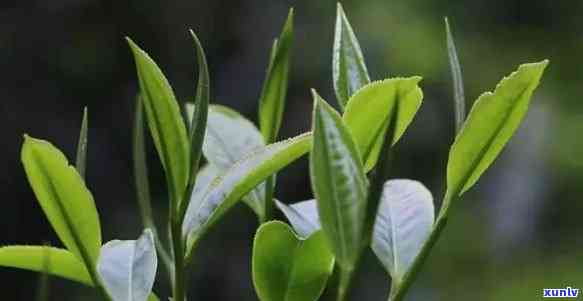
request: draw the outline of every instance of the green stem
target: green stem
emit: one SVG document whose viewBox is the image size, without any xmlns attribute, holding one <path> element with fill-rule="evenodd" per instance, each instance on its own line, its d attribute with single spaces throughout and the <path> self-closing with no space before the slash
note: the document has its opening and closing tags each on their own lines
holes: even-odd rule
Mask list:
<svg viewBox="0 0 583 301">
<path fill-rule="evenodd" d="M 259 216 L 259 223 L 262 224 L 269 221 L 273 218 L 274 210 L 273 194 L 274 192 L 274 181 L 275 175 L 271 175 L 273 176 L 268 177 L 265 183 L 266 190 L 265 191 L 265 205 L 264 212 L 263 216 Z"/>
<path fill-rule="evenodd" d="M 353 270 L 346 269 L 342 267 L 339 267 L 339 283 L 338 290 L 337 301 L 342 301 L 346 300 L 349 291 L 350 285 L 352 278 Z"/>
<path fill-rule="evenodd" d="M 446 192 L 446 196 L 444 198 L 443 204 L 435 223 L 432 231 L 429 237 L 424 244 L 420 252 L 415 259 L 411 267 L 404 276 L 402 280 L 397 284 L 392 286 L 391 292 L 388 301 L 402 301 L 411 285 L 416 278 L 432 249 L 442 233 L 447 223 L 449 208 L 453 198 L 452 195 L 456 195 L 459 193 L 452 193 Z"/>
<path fill-rule="evenodd" d="M 172 236 L 174 255 L 174 274 L 173 297 L 173 301 L 186 301 L 185 282 L 184 272 L 185 268 L 184 259 L 184 249 L 182 237 L 182 230 L 181 223 L 174 219 L 172 222 Z"/>
</svg>

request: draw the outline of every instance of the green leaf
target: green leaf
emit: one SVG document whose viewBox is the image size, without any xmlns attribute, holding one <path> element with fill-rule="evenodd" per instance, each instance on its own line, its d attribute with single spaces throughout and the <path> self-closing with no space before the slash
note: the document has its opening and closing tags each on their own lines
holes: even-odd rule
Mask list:
<svg viewBox="0 0 583 301">
<path fill-rule="evenodd" d="M 312 199 L 288 205 L 282 203 L 276 200 L 276 205 L 283 213 L 299 236 L 304 239 L 321 229 L 316 200 Z"/>
<path fill-rule="evenodd" d="M 50 223 L 65 246 L 80 259 L 91 265 L 96 262 L 101 244 L 101 233 L 99 219 L 93 197 L 76 169 L 69 164 L 62 152 L 46 141 L 32 138 L 26 135 L 22 149 L 21 157 L 29 182 L 38 200 Z"/>
<path fill-rule="evenodd" d="M 380 206 L 375 224 L 372 245 L 373 250 L 385 268 L 391 276 L 395 286 L 400 283 L 427 239 L 432 229 L 434 218 L 434 209 L 432 196 L 428 189 L 420 182 L 404 179 L 397 179 L 385 182 Z"/>
<path fill-rule="evenodd" d="M 169 194 L 172 201 L 173 211 L 178 209 L 189 178 L 190 168 L 190 148 L 185 125 L 181 115 L 179 107 L 171 87 L 161 70 L 145 51 L 139 48 L 131 39 L 127 38 L 134 55 L 141 91 L 141 95 L 145 108 L 149 127 L 159 156 L 166 173 Z"/>
<path fill-rule="evenodd" d="M 198 207 L 202 201 L 207 192 L 212 188 L 213 181 L 215 181 L 221 174 L 218 168 L 211 164 L 207 164 L 199 170 L 199 172 L 197 175 L 196 182 L 191 195 L 189 203 L 189 206 Z"/>
<path fill-rule="evenodd" d="M 336 111 L 332 108 L 314 91 L 313 137 L 313 143 L 310 155 L 310 172 L 312 187 L 315 197 L 318 202 L 318 209 L 323 231 L 340 266 L 345 270 L 353 270 L 362 250 L 367 200 L 367 181 L 359 154 L 356 146 L 349 131 Z"/>
<path fill-rule="evenodd" d="M 154 237 L 151 230 L 146 229 L 140 237 L 136 240 L 125 240 L 127 241 L 114 240 L 107 243 L 102 247 L 97 269 L 105 287 L 114 301 L 146 301 L 152 289 L 156 275 L 157 263 L 156 251 L 154 243 Z"/>
<path fill-rule="evenodd" d="M 197 59 L 199 68 L 198 79 L 195 102 L 193 106 L 193 113 L 190 118 L 189 136 L 190 140 L 190 157 L 191 161 L 190 168 L 189 183 L 188 188 L 190 189 L 194 186 L 199 167 L 202 150 L 203 141 L 205 134 L 207 123 L 208 108 L 210 96 L 210 78 L 204 50 L 199 40 L 194 31 L 190 30 L 191 35 L 195 43 L 197 50 Z M 188 203 L 184 202 L 180 211 L 182 217 L 187 207 Z"/>
<path fill-rule="evenodd" d="M 273 221 L 264 224 L 259 228 L 255 237 L 253 249 L 253 280 L 256 291 L 261 301 L 315 301 L 319 298 L 333 269 L 334 258 L 327 246 L 323 234 L 319 232 L 315 233 L 305 240 L 298 238 L 293 232 L 289 226 L 281 222 Z"/>
<path fill-rule="evenodd" d="M 447 171 L 447 186 L 446 201 L 459 196 L 469 189 L 479 178 L 494 160 L 511 137 L 519 125 L 527 111 L 533 92 L 536 88 L 549 61 L 545 60 L 541 62 L 521 65 L 517 70 L 501 81 L 493 92 L 487 92 L 481 95 L 473 106 L 465 123 L 450 150 Z"/>
<path fill-rule="evenodd" d="M 352 96 L 347 106 L 343 119 L 349 127 L 362 156 L 367 171 L 373 168 L 377 162 L 391 116 L 397 102 L 399 103 L 398 108 L 395 133 L 393 143 L 394 144 L 399 140 L 414 117 L 422 102 L 423 94 L 418 85 L 422 77 L 414 76 L 407 78 L 395 78 L 371 83 L 359 90 L 356 94 Z"/>
<path fill-rule="evenodd" d="M 447 39 L 447 45 L 448 55 L 451 73 L 453 82 L 454 105 L 456 132 L 457 134 L 461 130 L 465 117 L 465 94 L 464 90 L 462 73 L 453 37 L 451 32 L 449 23 L 447 18 L 445 18 L 446 33 Z"/>
<path fill-rule="evenodd" d="M 76 165 L 75 165 L 81 177 L 85 178 L 86 164 L 87 146 L 88 124 L 88 114 L 87 107 L 85 107 L 83 113 L 83 117 L 80 132 L 77 148 Z"/>
<path fill-rule="evenodd" d="M 188 238 L 187 250 L 192 251 L 192 246 L 216 222 L 245 195 L 265 179 L 305 154 L 309 149 L 312 135 L 304 134 L 294 138 L 269 145 L 254 152 L 234 165 L 215 180 L 200 202 L 192 202 L 188 208 L 183 225 L 183 235 Z"/>
<path fill-rule="evenodd" d="M 258 129 L 248 120 L 237 112 L 227 107 L 216 105 L 212 105 L 209 109 L 208 124 L 203 146 L 203 151 L 206 159 L 218 169 L 223 172 L 227 170 L 237 162 L 250 154 L 255 150 L 265 146 L 263 138 Z M 265 214 L 265 183 L 262 183 L 243 198 L 244 202 L 250 206 L 257 215 L 261 217 Z"/>
<path fill-rule="evenodd" d="M 333 52 L 333 81 L 337 99 L 341 108 L 344 108 L 353 94 L 362 87 L 370 82 L 370 78 L 366 67 L 361 49 L 358 41 L 340 3 L 338 2 Z"/>
<path fill-rule="evenodd" d="M 281 125 L 287 91 L 293 38 L 293 9 L 290 9 L 287 19 L 280 36 L 271 52 L 271 57 L 265 81 L 264 82 L 259 103 L 259 121 L 261 132 L 268 143 L 275 142 Z"/>
<path fill-rule="evenodd" d="M 47 272 L 52 275 L 78 282 L 91 286 L 93 285 L 91 278 L 82 261 L 75 255 L 68 250 L 45 246 L 23 246 L 15 245 L 0 248 L 0 266 L 22 269 L 37 272 L 42 272 L 46 267 L 45 261 L 47 256 L 50 258 L 50 264 L 48 267 Z"/>
</svg>

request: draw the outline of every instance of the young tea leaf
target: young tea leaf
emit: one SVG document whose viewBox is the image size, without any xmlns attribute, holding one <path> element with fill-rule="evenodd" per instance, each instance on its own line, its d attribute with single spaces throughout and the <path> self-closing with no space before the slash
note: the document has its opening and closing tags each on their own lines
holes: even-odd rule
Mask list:
<svg viewBox="0 0 583 301">
<path fill-rule="evenodd" d="M 87 107 L 85 107 L 83 112 L 83 116 L 77 148 L 76 165 L 75 165 L 81 177 L 85 178 L 86 164 L 87 146 L 88 124 L 88 114 Z"/>
<path fill-rule="evenodd" d="M 284 204 L 276 200 L 275 202 L 278 208 L 282 211 L 298 235 L 303 239 L 305 239 L 321 228 L 320 222 L 318 214 L 317 203 L 315 199 L 300 202 L 289 205 Z"/>
<path fill-rule="evenodd" d="M 86 264 L 91 265 L 96 262 L 101 244 L 101 232 L 99 218 L 92 195 L 85 185 L 84 181 L 75 168 L 69 164 L 62 152 L 46 141 L 33 138 L 26 135 L 21 153 L 21 159 L 25 169 L 28 180 L 39 202 L 49 221 L 61 240 L 67 248 Z"/>
<path fill-rule="evenodd" d="M 340 3 L 338 2 L 333 52 L 333 81 L 337 99 L 341 108 L 344 108 L 353 94 L 362 87 L 370 82 L 370 78 L 366 67 L 361 49 L 358 41 Z"/>
<path fill-rule="evenodd" d="M 129 37 L 128 42 L 134 55 L 141 91 L 141 96 L 143 101 L 150 130 L 159 156 L 166 173 L 168 189 L 174 210 L 178 209 L 188 181 L 190 169 L 190 151 L 186 128 L 177 102 L 171 87 L 161 70 L 145 51 L 139 48 Z"/>
<path fill-rule="evenodd" d="M 205 156 L 208 161 L 221 171 L 226 171 L 238 161 L 249 155 L 255 150 L 265 146 L 264 138 L 254 125 L 243 116 L 233 110 L 223 106 L 215 105 L 211 105 L 209 111 L 208 124 L 203 146 L 203 151 Z M 265 191 L 266 187 L 265 183 L 261 183 L 258 187 L 254 189 L 242 199 L 243 201 L 250 206 L 257 215 L 261 217 L 265 214 Z"/>
<path fill-rule="evenodd" d="M 414 76 L 407 78 L 395 78 L 371 83 L 361 89 L 349 99 L 343 119 L 349 127 L 362 156 L 367 171 L 373 168 L 377 162 L 390 118 L 397 102 L 399 103 L 393 145 L 397 142 L 413 119 L 422 102 L 423 94 L 418 85 L 422 77 Z"/>
<path fill-rule="evenodd" d="M 112 298 L 112 301 L 146 301 L 152 289 L 155 278 L 157 266 L 157 260 L 153 234 L 151 230 L 146 229 L 140 237 L 136 240 L 128 240 L 124 241 L 116 240 L 108 242 L 102 247 L 97 269 L 100 275 L 104 285 Z"/>
<path fill-rule="evenodd" d="M 281 125 L 287 91 L 293 38 L 293 8 L 290 11 L 280 37 L 274 45 L 271 56 L 266 78 L 263 85 L 259 103 L 259 121 L 261 132 L 268 143 L 275 142 Z"/>
<path fill-rule="evenodd" d="M 310 174 L 312 186 L 318 205 L 318 210 L 323 231 L 340 266 L 345 270 L 353 270 L 362 250 L 363 244 L 363 234 L 366 210 L 367 182 L 358 150 L 349 131 L 336 111 L 332 108 L 314 91 L 313 133 L 314 137 L 310 157 Z"/>
<path fill-rule="evenodd" d="M 273 221 L 264 224 L 259 228 L 254 240 L 252 265 L 254 286 L 261 301 L 317 301 L 323 291 L 327 281 L 333 270 L 334 258 L 327 246 L 323 233 L 317 232 L 304 240 L 297 237 L 288 225 L 277 221 Z"/>
<path fill-rule="evenodd" d="M 449 19 L 445 18 L 446 34 L 448 55 L 451 73 L 452 74 L 454 98 L 454 107 L 455 117 L 456 133 L 459 133 L 463 125 L 465 117 L 465 97 L 461 67 L 459 61 L 456 48 L 448 20 Z"/>
<path fill-rule="evenodd" d="M 516 130 L 527 111 L 531 98 L 549 61 L 545 60 L 541 62 L 521 65 L 517 70 L 501 81 L 493 92 L 487 92 L 481 95 L 473 106 L 466 121 L 450 150 L 447 171 L 447 186 L 446 201 L 459 196 L 470 188 L 495 159 Z"/>
<path fill-rule="evenodd" d="M 395 179 L 385 183 L 381 202 L 374 229 L 372 244 L 372 249 L 392 278 L 393 286 L 398 285 L 420 251 L 431 231 L 434 219 L 434 210 L 432 194 L 420 182 L 404 179 Z"/>
<path fill-rule="evenodd" d="M 194 31 L 190 30 L 191 35 L 195 43 L 197 51 L 197 60 L 199 68 L 196 95 L 192 117 L 189 114 L 190 122 L 189 132 L 190 144 L 190 154 L 191 164 L 189 179 L 189 188 L 193 188 L 200 163 L 200 159 L 202 151 L 203 140 L 205 135 L 207 123 L 208 107 L 210 99 L 210 78 L 204 50 L 199 40 Z M 182 203 L 181 216 L 186 208 L 187 203 Z"/>
<path fill-rule="evenodd" d="M 218 178 L 221 173 L 218 168 L 211 164 L 207 164 L 199 170 L 194 187 L 190 197 L 189 206 L 192 206 L 196 207 L 201 203 L 203 198 L 208 191 L 212 186 L 213 181 Z M 190 203 L 195 203 L 192 205 Z"/>
<path fill-rule="evenodd" d="M 247 193 L 270 176 L 305 154 L 309 149 L 311 141 L 311 135 L 305 134 L 297 137 L 273 144 L 257 150 L 245 158 L 239 161 L 215 180 L 200 202 L 192 202 L 188 208 L 183 225 L 183 235 L 188 238 L 187 250 L 190 257 L 193 244 L 215 223 Z"/>
<path fill-rule="evenodd" d="M 28 246 L 14 245 L 0 248 L 0 266 L 8 267 L 38 272 L 42 272 L 46 269 L 49 274 L 91 286 L 93 283 L 89 274 L 82 261 L 75 255 L 68 250 L 45 246 Z M 50 264 L 47 269 L 45 262 L 47 255 L 50 259 Z"/>
</svg>

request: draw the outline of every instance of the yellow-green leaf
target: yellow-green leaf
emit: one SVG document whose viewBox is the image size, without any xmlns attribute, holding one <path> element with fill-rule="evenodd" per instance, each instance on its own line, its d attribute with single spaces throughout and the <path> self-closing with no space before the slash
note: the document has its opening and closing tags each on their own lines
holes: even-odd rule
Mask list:
<svg viewBox="0 0 583 301">
<path fill-rule="evenodd" d="M 482 94 L 474 104 L 462 128 L 450 150 L 447 171 L 448 200 L 459 196 L 470 188 L 495 159 L 518 127 L 528 109 L 531 98 L 549 61 L 545 60 L 540 62 L 521 65 L 518 70 L 501 80 L 494 91 Z"/>
<path fill-rule="evenodd" d="M 81 260 L 88 264 L 94 264 L 97 260 L 101 243 L 101 232 L 99 218 L 92 195 L 85 185 L 83 180 L 75 168 L 69 164 L 63 153 L 47 141 L 36 139 L 25 135 L 25 139 L 21 153 L 21 158 L 30 184 L 42 208 L 55 231 L 65 246 Z"/>
</svg>

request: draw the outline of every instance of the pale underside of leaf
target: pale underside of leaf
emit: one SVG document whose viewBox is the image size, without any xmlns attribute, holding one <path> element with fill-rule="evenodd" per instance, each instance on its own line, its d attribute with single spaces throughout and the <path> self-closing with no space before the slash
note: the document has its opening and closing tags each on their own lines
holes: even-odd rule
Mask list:
<svg viewBox="0 0 583 301">
<path fill-rule="evenodd" d="M 312 199 L 288 205 L 282 203 L 276 200 L 276 204 L 286 217 L 298 235 L 305 239 L 321 228 L 318 212 L 316 200 Z"/>
<path fill-rule="evenodd" d="M 100 257 L 97 268 L 105 287 L 114 301 L 146 301 L 150 293 L 155 279 L 157 264 L 157 260 L 154 242 L 153 234 L 150 230 L 146 230 L 138 240 L 130 240 L 124 241 L 116 240 L 108 242 L 102 247 Z"/>
<path fill-rule="evenodd" d="M 404 179 L 396 179 L 385 182 L 382 198 L 374 228 L 372 244 L 372 248 L 375 253 L 395 282 L 399 282 L 408 270 L 430 234 L 434 219 L 434 208 L 432 195 L 420 182 Z"/>
</svg>

